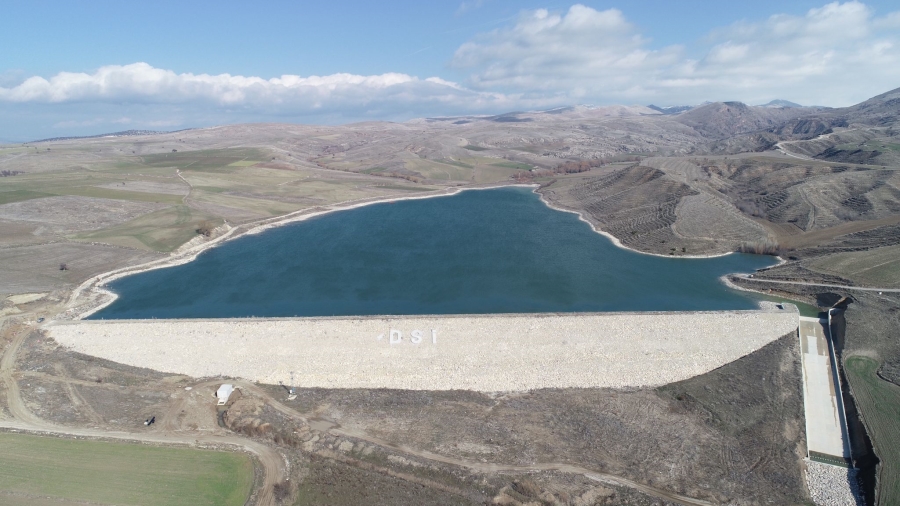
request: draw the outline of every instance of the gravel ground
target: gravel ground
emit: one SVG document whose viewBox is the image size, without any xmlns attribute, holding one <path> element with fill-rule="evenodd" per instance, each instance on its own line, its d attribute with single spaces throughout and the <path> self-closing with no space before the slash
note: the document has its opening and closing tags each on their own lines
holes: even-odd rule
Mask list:
<svg viewBox="0 0 900 506">
<path fill-rule="evenodd" d="M 229 376 L 267 383 L 289 382 L 291 370 L 295 372 L 295 385 L 306 387 L 343 388 L 390 388 L 424 390 L 518 391 L 545 388 L 658 386 L 702 374 L 745 355 L 797 328 L 797 312 L 766 310 L 761 311 L 546 315 L 481 315 L 397 317 L 197 320 L 86 321 L 54 324 L 48 328 L 50 336 L 71 350 L 135 366 L 196 377 Z"/>
<path fill-rule="evenodd" d="M 856 470 L 838 467 L 813 461 L 807 460 L 806 465 L 807 484 L 812 498 L 817 506 L 864 506 L 865 502 L 860 497 L 858 483 L 856 479 Z"/>
</svg>

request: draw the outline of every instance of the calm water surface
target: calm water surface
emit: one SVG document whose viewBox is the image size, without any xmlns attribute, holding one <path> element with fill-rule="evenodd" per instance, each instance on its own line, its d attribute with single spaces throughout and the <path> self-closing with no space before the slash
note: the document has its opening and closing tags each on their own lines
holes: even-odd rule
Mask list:
<svg viewBox="0 0 900 506">
<path fill-rule="evenodd" d="M 464 192 L 448 197 L 385 203 L 331 214 L 241 238 L 205 252 L 189 264 L 132 275 L 109 284 L 120 296 L 112 305 L 93 315 L 92 319 L 415 314 L 748 309 L 757 307 L 753 297 L 727 288 L 717 279 L 725 273 L 746 272 L 774 264 L 772 257 L 737 254 L 711 259 L 664 258 L 639 254 L 616 247 L 573 214 L 551 210 L 528 188 L 506 188 Z"/>
</svg>

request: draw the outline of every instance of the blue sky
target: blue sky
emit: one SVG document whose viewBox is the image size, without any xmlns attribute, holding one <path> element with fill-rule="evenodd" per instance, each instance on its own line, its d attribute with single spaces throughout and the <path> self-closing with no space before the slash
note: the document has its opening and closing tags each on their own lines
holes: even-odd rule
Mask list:
<svg viewBox="0 0 900 506">
<path fill-rule="evenodd" d="M 887 1 L 847 2 L 777 1 L 731 2 L 712 1 L 546 2 L 526 3 L 500 0 L 356 2 L 230 2 L 131 2 L 94 0 L 89 2 L 3 2 L 0 23 L 0 141 L 138 128 L 171 129 L 250 121 L 337 123 L 369 119 L 403 120 L 421 116 L 486 113 L 574 104 L 691 104 L 709 100 L 739 100 L 758 104 L 778 97 L 806 104 L 845 106 L 900 86 L 900 8 Z"/>
</svg>

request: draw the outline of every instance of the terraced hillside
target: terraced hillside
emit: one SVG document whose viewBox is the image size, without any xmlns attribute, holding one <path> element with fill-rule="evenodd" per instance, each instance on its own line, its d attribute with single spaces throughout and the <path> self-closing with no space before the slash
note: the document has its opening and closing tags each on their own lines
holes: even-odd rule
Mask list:
<svg viewBox="0 0 900 506">
<path fill-rule="evenodd" d="M 72 288 L 97 273 L 161 258 L 173 251 L 292 213 L 304 213 L 342 203 L 397 197 L 462 186 L 531 181 L 551 204 L 575 211 L 629 248 L 669 256 L 723 253 L 738 249 L 781 254 L 788 262 L 744 280 L 752 288 L 785 293 L 825 307 L 847 293 L 857 301 L 848 312 L 847 349 L 859 405 L 884 470 L 898 469 L 892 443 L 900 438 L 875 393 L 900 384 L 896 296 L 846 287 L 900 287 L 900 124 L 900 89 L 852 107 L 826 110 L 764 110 L 735 103 L 714 104 L 667 116 L 645 107 L 570 107 L 550 111 L 332 126 L 256 124 L 111 138 L 74 139 L 0 146 L 0 295 L 28 293 L 58 306 L 41 314 L 52 318 Z M 387 498 L 399 489 L 415 494 L 428 479 L 397 485 L 396 473 L 425 473 L 397 445 L 413 440 L 423 455 L 522 464 L 518 470 L 544 473 L 528 482 L 491 472 L 451 482 L 480 503 L 488 501 L 483 483 L 508 505 L 563 496 L 561 483 L 578 480 L 525 466 L 542 456 L 568 462 L 574 454 L 584 463 L 669 490 L 722 501 L 748 496 L 755 502 L 800 503 L 806 500 L 799 464 L 803 452 L 797 402 L 794 342 L 788 337 L 776 355 L 763 349 L 713 374 L 655 392 L 590 391 L 540 392 L 503 399 L 450 393 L 450 402 L 392 391 L 303 390 L 293 402 L 317 420 L 323 413 L 342 423 L 340 429 L 312 429 L 301 443 L 290 431 L 272 433 L 269 443 L 291 453 L 313 477 L 305 490 L 339 492 L 348 475 L 346 462 L 389 469 L 391 480 L 360 474 L 352 480 L 359 500 L 376 480 Z M 77 409 L 102 408 L 109 425 L 130 423 L 106 382 L 93 358 L 80 355 Z M 69 402 L 66 391 L 29 376 L 22 389 L 42 417 Z M 48 349 L 30 362 L 49 371 L 66 362 L 49 340 L 33 339 Z M 353 437 L 374 437 L 390 443 L 371 460 Z M 31 311 L 29 303 L 0 298 L 1 315 Z M 343 460 L 310 467 L 305 459 L 339 454 Z M 454 427 L 454 442 L 434 443 L 449 424 Z M 836 287 L 765 283 L 769 280 L 826 283 Z M 565 493 L 606 494 L 580 483 Z M 675 428 L 699 437 L 657 437 Z M 89 416 L 60 420 L 74 425 L 96 423 Z M 629 502 L 623 486 L 607 502 Z M 706 471 L 713 486 L 706 487 L 696 478 Z M 536 413 L 550 413 L 548 420 L 528 421 Z M 185 384 L 165 393 L 186 396 Z M 895 481 L 881 479 L 884 488 L 896 490 Z M 218 427 L 208 416 L 199 427 Z M 467 431 L 474 411 L 482 417 Z"/>
<path fill-rule="evenodd" d="M 586 218 L 602 230 L 615 236 L 622 244 L 639 250 L 662 254 L 681 255 L 732 247 L 728 245 L 717 246 L 716 240 L 679 236 L 672 227 L 676 220 L 676 209 L 683 198 L 699 194 L 688 186 L 668 176 L 660 170 L 639 165 L 612 170 L 605 175 L 565 179 L 543 190 L 541 194 L 555 205 L 568 209 L 583 210 Z"/>
</svg>

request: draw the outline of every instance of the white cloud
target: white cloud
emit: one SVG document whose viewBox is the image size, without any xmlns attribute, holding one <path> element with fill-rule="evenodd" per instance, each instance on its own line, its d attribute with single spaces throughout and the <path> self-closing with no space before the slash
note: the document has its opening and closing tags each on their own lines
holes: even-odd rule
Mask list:
<svg viewBox="0 0 900 506">
<path fill-rule="evenodd" d="M 468 1 L 463 1 L 457 9 L 456 14 L 458 16 L 462 15 L 469 11 L 474 10 L 480 9 L 484 4 L 486 0 L 470 0 Z"/>
<path fill-rule="evenodd" d="M 550 93 L 600 102 L 659 101 L 667 103 L 695 103 L 705 100 L 734 99 L 752 102 L 779 97 L 810 104 L 850 105 L 900 85 L 900 12 L 876 18 L 870 8 L 859 2 L 833 3 L 809 10 L 804 16 L 776 15 L 757 23 L 738 23 L 714 31 L 700 43 L 705 48 L 693 55 L 680 45 L 652 49 L 651 42 L 616 9 L 601 11 L 577 4 L 564 13 L 552 13 L 542 9 L 523 12 L 514 26 L 484 34 L 460 46 L 450 63 L 454 68 L 472 73 L 468 83 L 475 90 L 491 89 L 512 93 Z"/>
<path fill-rule="evenodd" d="M 423 79 L 398 73 L 365 76 L 345 73 L 322 76 L 285 75 L 269 79 L 225 74 L 215 75 L 182 73 L 156 68 L 146 63 L 105 66 L 92 73 L 61 72 L 49 78 L 31 77 L 14 86 L 0 87 L 0 116 L 5 116 L 7 122 L 0 122 L 0 134 L 8 138 L 30 138 L 45 135 L 43 131 L 37 122 L 59 128 L 85 129 L 92 127 L 99 129 L 115 127 L 116 119 L 128 115 L 134 128 L 151 128 L 161 126 L 181 127 L 255 121 L 291 121 L 337 123 L 365 120 L 404 120 L 415 117 L 454 114 L 502 112 L 522 106 L 541 106 L 548 102 L 544 99 L 524 100 L 517 96 L 469 89 L 451 81 L 436 77 Z"/>
<path fill-rule="evenodd" d="M 563 15 L 549 12 L 543 9 L 524 12 L 512 28 L 496 30 L 464 44 L 455 53 L 451 64 L 454 68 L 475 71 L 469 83 L 476 89 L 508 88 L 532 94 L 549 92 L 566 94 L 573 90 L 583 95 L 600 96 L 606 88 L 612 87 L 621 93 L 643 79 L 651 78 L 658 69 L 676 62 L 680 49 L 671 47 L 657 52 L 647 49 L 648 43 L 616 8 L 600 12 L 582 5 L 574 5 Z"/>
<path fill-rule="evenodd" d="M 404 74 L 394 73 L 366 76 L 350 74 L 338 74 L 306 77 L 289 75 L 268 79 L 226 74 L 215 75 L 183 73 L 178 75 L 172 71 L 153 67 L 145 62 L 127 65 L 114 65 L 102 67 L 92 74 L 62 72 L 50 78 L 30 77 L 17 86 L 6 88 L 0 87 L 0 100 L 11 102 L 61 103 L 66 102 L 153 102 L 170 104 L 203 102 L 224 107 L 248 107 L 264 109 L 286 109 L 292 111 L 313 111 L 323 109 L 343 109 L 351 107 L 365 107 L 387 102 L 406 102 L 410 105 L 431 102 L 444 102 L 451 98 L 465 96 L 466 101 L 495 100 L 503 98 L 499 95 L 469 91 L 452 82 L 438 78 L 420 79 Z"/>
<path fill-rule="evenodd" d="M 52 124 L 62 128 L 114 128 L 120 118 L 129 118 L 133 128 L 150 128 L 150 124 L 180 127 L 252 121 L 292 121 L 338 123 L 370 119 L 403 120 L 421 116 L 490 113 L 581 103 L 697 104 L 705 100 L 738 100 L 758 104 L 778 97 L 805 104 L 849 105 L 900 86 L 900 11 L 877 17 L 867 5 L 853 1 L 829 3 L 799 16 L 777 14 L 757 22 L 739 22 L 713 31 L 691 46 L 654 47 L 650 34 L 645 35 L 617 9 L 600 11 L 578 4 L 561 13 L 542 9 L 523 11 L 510 26 L 484 33 L 458 47 L 449 65 L 469 77 L 461 83 L 438 77 L 421 78 L 401 73 L 362 75 L 342 73 L 325 76 L 284 75 L 270 79 L 252 76 L 179 73 L 142 63 L 104 66 L 91 73 L 61 72 L 47 79 L 10 70 L 0 75 L 0 137 L 29 137 Z M 467 9 L 479 6 L 478 1 L 464 3 Z"/>
</svg>

